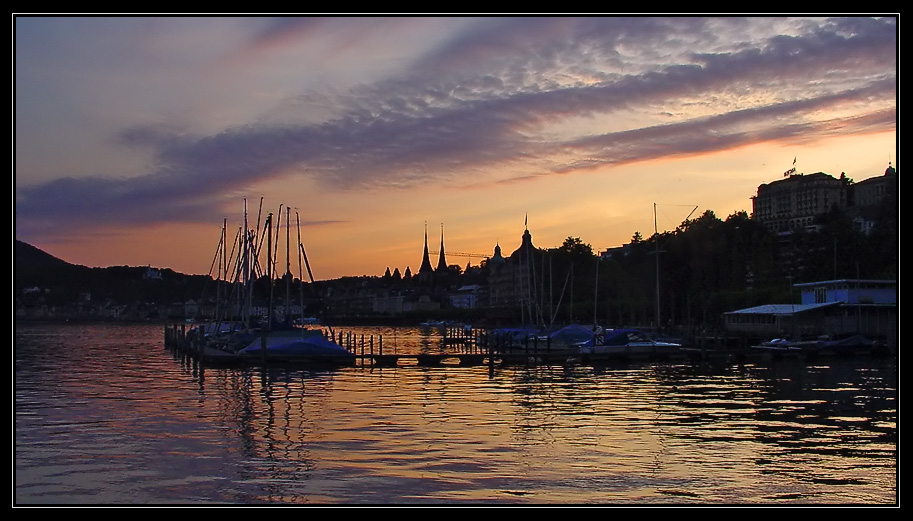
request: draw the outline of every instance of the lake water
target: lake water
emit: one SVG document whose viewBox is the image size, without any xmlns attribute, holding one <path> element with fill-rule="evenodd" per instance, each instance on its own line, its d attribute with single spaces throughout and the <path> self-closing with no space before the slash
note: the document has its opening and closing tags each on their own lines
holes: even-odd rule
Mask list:
<svg viewBox="0 0 913 521">
<path fill-rule="evenodd" d="M 697 366 L 684 363 L 644 363 L 612 366 L 462 367 L 353 367 L 325 370 L 202 367 L 163 347 L 162 325 L 62 325 L 17 323 L 15 333 L 15 505 L 450 505 L 898 505 L 897 360 L 865 357 L 807 362 L 787 360 Z M 358 334 L 382 334 L 386 352 L 438 349 L 439 336 L 423 329 L 345 328 Z"/>
</svg>

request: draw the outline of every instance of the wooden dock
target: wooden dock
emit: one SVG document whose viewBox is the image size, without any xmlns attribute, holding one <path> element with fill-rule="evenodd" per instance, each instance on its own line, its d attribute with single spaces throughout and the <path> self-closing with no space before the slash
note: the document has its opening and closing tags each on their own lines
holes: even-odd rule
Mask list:
<svg viewBox="0 0 913 521">
<path fill-rule="evenodd" d="M 667 362 L 682 363 L 719 363 L 734 362 L 771 357 L 769 353 L 738 346 L 728 346 L 720 342 L 702 342 L 697 346 L 682 348 L 679 352 L 667 353 L 634 352 L 611 354 L 580 354 L 554 349 L 549 342 L 532 339 L 518 345 L 488 331 L 455 329 L 446 331 L 442 339 L 440 352 L 404 353 L 385 351 L 381 337 L 339 333 L 334 340 L 352 354 L 341 357 L 294 357 L 245 355 L 227 352 L 204 345 L 199 339 L 187 334 L 186 324 L 165 328 L 165 347 L 182 353 L 202 363 L 214 366 L 285 365 L 328 366 L 393 367 L 415 366 L 420 367 L 449 366 L 466 367 L 478 366 L 591 365 L 597 366 L 631 363 Z"/>
<path fill-rule="evenodd" d="M 655 357 L 647 353 L 635 355 L 575 354 L 552 349 L 551 344 L 535 341 L 519 346 L 481 331 L 446 332 L 442 341 L 442 352 L 416 353 L 392 353 L 384 350 L 383 339 L 340 333 L 334 340 L 352 354 L 352 356 L 327 358 L 289 357 L 239 355 L 204 345 L 199 339 L 187 334 L 187 326 L 182 325 L 165 328 L 165 347 L 182 353 L 202 363 L 214 366 L 275 365 L 318 365 L 387 367 L 410 366 L 428 367 L 441 366 L 460 366 L 467 367 L 485 365 L 494 366 L 517 365 L 560 365 L 575 364 L 594 365 L 633 361 L 671 360 L 688 361 L 698 360 L 711 354 L 700 350 L 684 351 L 678 355 Z"/>
</svg>

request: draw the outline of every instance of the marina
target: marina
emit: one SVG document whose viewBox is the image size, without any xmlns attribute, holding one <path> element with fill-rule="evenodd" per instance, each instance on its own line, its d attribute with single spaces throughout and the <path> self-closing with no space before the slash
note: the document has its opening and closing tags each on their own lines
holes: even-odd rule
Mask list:
<svg viewBox="0 0 913 521">
<path fill-rule="evenodd" d="M 502 330 L 478 330 L 461 327 L 432 329 L 433 333 L 426 332 L 426 347 L 421 350 L 397 350 L 388 344 L 385 351 L 383 335 L 369 332 L 339 332 L 331 340 L 344 348 L 349 356 L 278 356 L 265 349 L 260 353 L 254 348 L 245 356 L 210 347 L 188 338 L 186 324 L 165 327 L 164 347 L 186 354 L 203 363 L 220 366 L 243 365 L 269 365 L 378 366 L 383 367 L 456 365 L 460 366 L 545 365 L 596 365 L 620 362 L 634 362 L 668 361 L 689 363 L 732 362 L 789 356 L 809 359 L 864 356 L 891 357 L 891 353 L 869 348 L 859 348 L 845 352 L 821 349 L 758 349 L 745 339 L 733 338 L 703 338 L 695 345 L 672 344 L 675 348 L 660 346 L 637 349 L 631 347 L 601 351 L 588 348 L 570 351 L 564 346 L 552 343 L 550 336 L 529 335 L 519 342 Z M 328 337 L 329 331 L 319 333 Z"/>
<path fill-rule="evenodd" d="M 565 292 L 563 287 L 554 312 L 545 298 L 545 253 L 534 246 L 527 226 L 518 248 L 506 259 L 497 248 L 490 263 L 488 291 L 498 296 L 476 312 L 483 321 L 509 309 L 519 313 L 521 326 L 476 328 L 467 324 L 433 318 L 417 323 L 422 330 L 434 333 L 434 346 L 415 353 L 384 349 L 384 336 L 333 330 L 307 311 L 328 319 L 327 295 L 338 292 L 317 283 L 301 239 L 300 218 L 289 206 L 280 205 L 275 213 L 265 209 L 261 197 L 254 228 L 245 197 L 239 233 L 230 241 L 225 218 L 209 274 L 214 284 L 198 300 L 209 303 L 207 312 L 197 306 L 193 317 L 164 329 L 164 345 L 212 365 L 272 365 L 379 366 L 456 364 L 462 366 L 600 364 L 631 361 L 679 361 L 695 363 L 741 360 L 752 358 L 794 356 L 811 359 L 830 356 L 896 355 L 896 280 L 836 280 L 799 284 L 802 304 L 764 305 L 725 314 L 723 335 L 698 334 L 695 322 L 688 340 L 665 336 L 674 331 L 684 334 L 670 318 L 667 328 L 604 327 L 597 322 L 598 284 L 594 284 L 592 325 L 570 320 L 562 324 L 555 319 Z M 431 267 L 426 224 L 422 262 L 414 283 L 403 289 L 389 277 L 382 291 L 412 293 L 430 307 L 440 309 L 447 297 L 442 291 L 449 279 L 442 226 L 438 269 Z M 370 317 L 377 320 L 391 319 L 405 310 L 379 301 L 367 291 L 358 298 L 361 307 L 372 301 Z M 657 264 L 655 324 L 662 324 L 658 260 Z M 292 293 L 292 251 L 298 260 L 298 295 Z M 285 228 L 285 269 L 278 264 L 281 228 Z M 785 335 L 788 330 L 795 339 L 757 340 L 774 331 Z M 306 304 L 303 284 L 305 270 L 309 278 L 310 310 Z M 450 300 L 451 312 L 468 303 L 462 299 Z M 888 347 L 866 335 L 873 334 L 888 340 Z M 534 264 L 541 263 L 539 281 L 534 273 Z M 569 250 L 575 243 L 569 236 L 565 245 Z M 815 332 L 819 340 L 805 340 Z M 297 240 L 292 242 L 293 223 Z"/>
<path fill-rule="evenodd" d="M 898 507 L 899 503 L 899 360 L 903 345 L 899 312 L 898 14 L 799 16 L 625 16 L 609 14 L 581 16 L 106 16 L 14 15 L 16 138 L 13 274 L 14 506 L 645 506 Z"/>
</svg>

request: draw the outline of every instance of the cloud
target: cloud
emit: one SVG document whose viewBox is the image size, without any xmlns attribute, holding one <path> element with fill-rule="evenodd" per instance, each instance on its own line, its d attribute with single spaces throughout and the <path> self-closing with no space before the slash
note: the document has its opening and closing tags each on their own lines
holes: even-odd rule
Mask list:
<svg viewBox="0 0 913 521">
<path fill-rule="evenodd" d="M 789 21 L 790 34 L 772 33 L 752 19 L 640 18 L 629 19 L 495 18 L 460 25 L 470 28 L 440 40 L 398 76 L 333 92 L 305 92 L 289 103 L 320 99 L 325 119 L 265 118 L 209 135 L 194 135 L 167 124 L 135 124 L 116 135 L 121 145 L 151 150 L 155 160 L 143 175 L 120 179 L 68 177 L 18 190 L 16 214 L 25 229 L 37 234 L 70 219 L 90 223 L 117 217 L 136 224 L 205 217 L 245 186 L 271 179 L 307 177 L 332 190 L 409 186 L 430 182 L 486 182 L 479 172 L 512 168 L 517 179 L 675 156 L 717 151 L 763 141 L 815 140 L 839 132 L 844 135 L 896 128 L 896 22 L 893 18 Z M 248 41 L 248 51 L 267 54 L 327 28 L 328 19 L 266 20 Z M 638 115 L 637 124 L 610 131 L 598 129 L 616 126 L 621 113 Z M 592 122 L 565 133 L 562 124 L 582 119 Z M 840 115 L 824 117 L 822 113 L 840 109 Z M 771 24 L 788 25 L 783 19 L 770 19 Z M 364 30 L 369 19 L 355 24 Z"/>
</svg>

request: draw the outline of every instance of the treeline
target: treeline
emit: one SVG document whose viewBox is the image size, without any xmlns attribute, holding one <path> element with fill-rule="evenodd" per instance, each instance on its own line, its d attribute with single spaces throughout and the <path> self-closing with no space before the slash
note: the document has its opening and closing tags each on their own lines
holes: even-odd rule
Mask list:
<svg viewBox="0 0 913 521">
<path fill-rule="evenodd" d="M 108 302 L 119 304 L 150 303 L 166 304 L 200 298 L 206 287 L 212 283 L 210 277 L 206 276 L 181 274 L 170 269 L 153 269 L 146 267 L 115 266 L 103 268 L 92 268 L 65 262 L 31 245 L 17 240 L 14 244 L 14 296 L 17 306 L 72 306 L 83 301 Z"/>
<path fill-rule="evenodd" d="M 836 208 L 816 220 L 816 231 L 798 230 L 790 234 L 774 234 L 742 210 L 722 220 L 709 210 L 693 220 L 687 220 L 674 230 L 645 238 L 635 232 L 630 244 L 601 260 L 580 238 L 568 237 L 560 248 L 546 250 L 538 269 L 543 275 L 539 293 L 549 309 L 556 305 L 560 291 L 562 303 L 557 312 L 560 322 L 598 323 L 618 326 L 623 324 L 667 328 L 674 326 L 718 327 L 723 312 L 765 304 L 798 302 L 799 295 L 792 284 L 835 279 L 897 279 L 898 246 L 897 211 L 886 205 L 880 210 L 869 233 L 861 232 L 848 214 Z"/>
<path fill-rule="evenodd" d="M 764 304 L 798 302 L 799 296 L 792 284 L 837 279 L 897 279 L 899 242 L 896 205 L 888 201 L 866 218 L 874 225 L 863 234 L 851 215 L 836 208 L 816 220 L 816 231 L 798 230 L 789 234 L 774 234 L 742 210 L 721 220 L 710 210 L 670 231 L 646 238 L 635 232 L 630 243 L 604 258 L 578 237 L 568 237 L 560 247 L 539 250 L 532 262 L 535 305 L 541 324 L 596 323 L 611 326 L 630 325 L 652 327 L 719 327 L 723 312 Z M 18 307 L 73 305 L 85 299 L 129 305 L 213 301 L 219 292 L 226 296 L 229 284 L 219 291 L 210 276 L 182 275 L 171 270 L 130 267 L 89 268 L 61 261 L 21 241 L 15 241 L 14 298 Z M 301 280 L 256 281 L 258 300 L 274 297 L 276 302 L 285 302 L 287 291 L 296 303 L 304 296 L 307 314 L 316 314 L 329 303 L 340 310 L 340 298 L 347 298 L 370 310 L 366 298 L 395 286 L 427 292 L 404 279 L 394 281 L 389 277 L 361 276 L 319 282 L 317 290 Z M 487 285 L 487 261 L 481 267 L 465 273 L 457 267 L 432 289 L 441 303 L 440 316 L 463 310 L 449 309 L 447 294 L 466 284 Z M 485 318 L 484 300 L 481 307 L 468 313 L 473 318 Z"/>
</svg>

